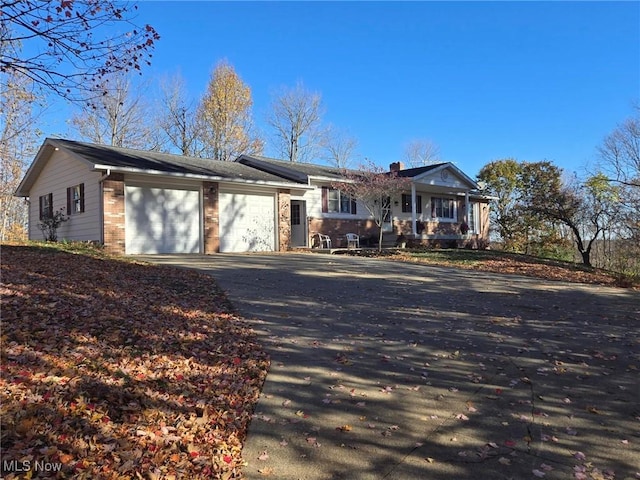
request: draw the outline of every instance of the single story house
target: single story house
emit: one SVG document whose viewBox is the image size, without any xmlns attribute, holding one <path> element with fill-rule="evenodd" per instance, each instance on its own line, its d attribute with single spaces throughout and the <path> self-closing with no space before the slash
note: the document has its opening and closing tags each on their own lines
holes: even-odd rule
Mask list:
<svg viewBox="0 0 640 480">
<path fill-rule="evenodd" d="M 98 242 L 108 251 L 120 254 L 197 253 L 260 251 L 283 251 L 295 247 L 312 247 L 315 232 L 330 235 L 337 246 L 346 232 L 373 236 L 378 230 L 364 207 L 330 186 L 342 176 L 338 168 L 307 164 L 294 164 L 264 157 L 243 155 L 234 162 L 224 162 L 60 139 L 46 138 L 15 193 L 29 201 L 29 239 L 43 239 L 39 226 L 41 220 L 59 210 L 68 218 L 57 230 L 60 239 Z M 395 164 L 398 174 L 412 178 L 411 190 L 392 202 L 388 225 L 383 228 L 391 234 L 402 233 L 417 242 L 460 238 L 459 225 L 467 219 L 470 230 L 467 236 L 481 245 L 488 241 L 488 199 L 480 194 L 477 184 L 450 162 L 406 171 Z"/>
<path fill-rule="evenodd" d="M 411 189 L 397 198 L 391 199 L 390 210 L 382 227 L 385 238 L 391 238 L 394 244 L 398 235 L 403 234 L 409 244 L 433 245 L 438 244 L 445 246 L 452 244 L 483 248 L 489 244 L 489 196 L 482 193 L 477 183 L 453 164 L 448 162 L 408 169 L 404 169 L 401 161 L 390 164 L 390 170 L 411 180 Z M 308 184 L 312 189 L 291 194 L 291 246 L 313 246 L 314 235 L 318 233 L 330 236 L 333 246 L 344 246 L 346 233 L 355 233 L 363 237 L 378 238 L 379 231 L 368 211 L 358 202 L 348 198 L 332 186 L 343 178 L 342 172 L 339 168 L 300 163 L 292 163 L 263 157 L 243 155 L 236 162 L 300 183 Z M 465 223 L 469 230 L 461 228 Z"/>
</svg>

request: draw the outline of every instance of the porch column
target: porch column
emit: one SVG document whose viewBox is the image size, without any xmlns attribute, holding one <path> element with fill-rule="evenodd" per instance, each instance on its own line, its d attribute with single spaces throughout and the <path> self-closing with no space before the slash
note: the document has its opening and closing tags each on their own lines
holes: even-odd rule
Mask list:
<svg viewBox="0 0 640 480">
<path fill-rule="evenodd" d="M 464 222 L 468 225 L 470 225 L 469 219 L 470 217 L 470 207 L 469 194 L 469 190 L 465 191 L 465 213 Z"/>
<path fill-rule="evenodd" d="M 414 239 L 417 234 L 416 221 L 417 214 L 416 209 L 416 188 L 415 183 L 412 182 L 411 187 L 411 208 L 412 216 L 411 229 Z"/>
</svg>

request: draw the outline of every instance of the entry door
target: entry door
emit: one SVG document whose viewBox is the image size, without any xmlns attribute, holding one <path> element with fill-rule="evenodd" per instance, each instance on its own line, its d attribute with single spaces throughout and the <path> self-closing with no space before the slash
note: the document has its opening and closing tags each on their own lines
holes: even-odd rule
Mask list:
<svg viewBox="0 0 640 480">
<path fill-rule="evenodd" d="M 307 246 L 307 233 L 306 210 L 306 202 L 301 200 L 291 200 L 291 245 L 294 247 L 302 247 Z"/>
</svg>

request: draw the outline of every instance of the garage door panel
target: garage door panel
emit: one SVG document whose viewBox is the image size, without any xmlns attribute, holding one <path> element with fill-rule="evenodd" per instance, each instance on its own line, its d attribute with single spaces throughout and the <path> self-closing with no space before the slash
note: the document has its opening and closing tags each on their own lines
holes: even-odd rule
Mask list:
<svg viewBox="0 0 640 480">
<path fill-rule="evenodd" d="M 246 194 L 225 192 L 221 192 L 219 204 L 220 210 L 220 252 L 273 251 L 275 247 L 275 195 Z"/>
<path fill-rule="evenodd" d="M 145 187 L 125 186 L 125 251 L 130 254 L 145 253 L 149 254 L 158 253 L 198 253 L 200 249 L 200 196 L 198 190 L 170 189 Z"/>
</svg>

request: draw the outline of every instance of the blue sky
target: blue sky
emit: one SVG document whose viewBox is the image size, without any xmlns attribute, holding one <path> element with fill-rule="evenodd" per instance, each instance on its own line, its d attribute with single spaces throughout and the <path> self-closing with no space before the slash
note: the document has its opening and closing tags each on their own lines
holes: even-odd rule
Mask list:
<svg viewBox="0 0 640 480">
<path fill-rule="evenodd" d="M 225 58 L 252 89 L 255 121 L 269 134 L 264 121 L 273 90 L 302 81 L 307 88 L 321 93 L 326 110 L 324 121 L 346 130 L 359 140 L 358 153 L 382 165 L 401 159 L 408 141 L 428 138 L 440 147 L 442 160 L 452 161 L 472 177 L 489 161 L 509 157 L 531 161 L 547 159 L 572 172 L 594 158 L 596 147 L 613 128 L 632 113 L 632 103 L 640 100 L 640 2 L 197 2 L 142 1 L 139 5 L 137 24 L 151 23 L 162 36 L 155 49 L 153 64 L 144 74 L 152 79 L 180 71 L 193 98 L 203 94 L 214 65 Z"/>
</svg>

